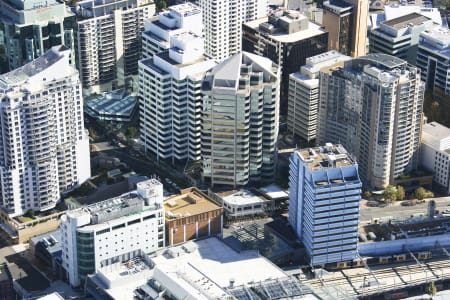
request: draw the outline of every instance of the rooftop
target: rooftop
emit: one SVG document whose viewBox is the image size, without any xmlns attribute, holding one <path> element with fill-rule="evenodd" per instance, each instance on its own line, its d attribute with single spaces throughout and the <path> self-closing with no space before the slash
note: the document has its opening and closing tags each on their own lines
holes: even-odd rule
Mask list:
<svg viewBox="0 0 450 300">
<path fill-rule="evenodd" d="M 195 215 L 214 210 L 222 208 L 218 205 L 212 200 L 212 199 L 202 192 L 194 187 L 193 187 L 182 190 L 180 195 L 176 195 L 169 198 L 164 201 L 164 206 L 166 214 L 166 219 L 170 219 L 175 218 L 178 216 L 188 216 Z"/>
<path fill-rule="evenodd" d="M 108 120 L 129 121 L 131 118 L 136 106 L 137 102 L 137 98 L 134 94 L 129 94 L 123 89 L 119 89 L 121 90 L 117 90 L 90 98 L 85 100 L 84 104 L 85 106 L 85 112 L 94 118 L 98 118 L 104 120 Z"/>
<path fill-rule="evenodd" d="M 278 186 L 279 185 L 274 184 L 270 184 L 270 185 L 260 188 L 260 190 L 267 198 L 275 200 L 280 199 L 288 198 L 289 197 L 288 193 Z"/>
<path fill-rule="evenodd" d="M 273 34 L 267 34 L 267 36 L 273 39 L 278 42 L 285 43 L 293 43 L 326 33 L 326 31 L 319 25 L 315 23 L 308 21 L 308 29 L 300 30 L 296 32 L 289 34 L 283 31 L 280 31 Z M 268 22 L 268 17 L 264 17 L 248 22 L 244 23 L 244 25 L 249 27 L 259 32 L 263 32 L 259 28 L 260 25 Z"/>
<path fill-rule="evenodd" d="M 254 194 L 251 191 L 247 190 L 240 190 L 238 191 L 233 191 L 233 193 L 218 193 L 218 194 L 223 200 L 225 202 L 236 205 L 244 205 L 249 204 L 262 203 L 266 201 L 266 200 L 261 197 Z"/>
<path fill-rule="evenodd" d="M 439 140 L 449 138 L 450 136 L 450 129 L 436 122 L 433 122 L 425 124 L 424 123 L 422 131 L 427 134 L 434 137 L 434 138 Z"/>
<path fill-rule="evenodd" d="M 355 164 L 355 162 L 350 156 L 342 145 L 336 144 L 327 143 L 324 147 L 308 148 L 299 150 L 296 152 L 299 156 L 305 163 L 309 169 L 314 171 L 332 168 L 336 168 L 350 166 Z"/>
<path fill-rule="evenodd" d="M 47 252 L 51 254 L 55 254 L 60 251 L 62 250 L 62 246 L 60 242 L 61 240 L 61 232 L 58 228 L 58 230 L 53 231 L 40 235 L 30 238 L 30 242 L 31 242 L 35 245 L 39 244 L 37 243 L 42 243 L 45 248 L 46 248 Z"/>
<path fill-rule="evenodd" d="M 183 16 L 188 16 L 196 14 L 201 13 L 201 11 L 200 7 L 192 3 L 188 2 L 180 4 L 176 5 L 174 5 L 169 7 L 169 10 L 177 13 Z"/>
<path fill-rule="evenodd" d="M 402 16 L 397 18 L 385 21 L 381 24 L 384 24 L 398 30 L 404 28 L 420 25 L 430 20 L 431 19 L 427 17 L 415 12 L 414 12 L 407 15 Z"/>
</svg>

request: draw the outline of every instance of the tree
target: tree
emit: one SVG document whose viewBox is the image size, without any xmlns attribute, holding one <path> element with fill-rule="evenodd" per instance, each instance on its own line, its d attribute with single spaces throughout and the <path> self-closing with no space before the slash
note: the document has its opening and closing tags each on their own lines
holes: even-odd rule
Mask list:
<svg viewBox="0 0 450 300">
<path fill-rule="evenodd" d="M 418 200 L 422 200 L 424 199 L 426 195 L 426 190 L 422 187 L 420 187 L 415 190 L 415 196 Z"/>
<path fill-rule="evenodd" d="M 372 194 L 370 191 L 364 191 L 363 195 L 365 200 L 366 198 L 367 200 L 371 198 Z"/>
<path fill-rule="evenodd" d="M 434 121 L 440 121 L 440 105 L 438 101 L 433 101 L 430 108 L 429 117 L 429 122 Z"/>
<path fill-rule="evenodd" d="M 435 296 L 437 292 L 437 289 L 435 284 L 434 281 L 432 281 L 427 288 L 427 294 L 431 296 Z"/>
<path fill-rule="evenodd" d="M 167 8 L 167 4 L 165 0 L 158 0 L 155 2 L 156 8 L 156 10 L 159 11 L 163 10 Z"/>
<path fill-rule="evenodd" d="M 391 203 L 395 202 L 395 201 L 397 197 L 397 191 L 395 187 L 391 185 L 388 185 L 384 191 L 383 195 L 384 195 L 385 200 L 387 203 Z"/>
<path fill-rule="evenodd" d="M 397 188 L 396 199 L 399 200 L 404 200 L 405 198 L 405 191 L 403 187 L 404 186 L 398 185 Z"/>
</svg>

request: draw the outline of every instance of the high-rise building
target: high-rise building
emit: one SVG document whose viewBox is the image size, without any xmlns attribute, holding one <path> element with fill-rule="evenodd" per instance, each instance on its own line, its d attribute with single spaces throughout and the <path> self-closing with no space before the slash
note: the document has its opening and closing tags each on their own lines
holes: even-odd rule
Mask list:
<svg viewBox="0 0 450 300">
<path fill-rule="evenodd" d="M 15 70 L 0 76 L 0 120 L 2 125 L 0 131 L 3 138 L 0 143 L 0 163 L 1 205 L 6 212 L 12 216 L 22 215 L 29 210 L 45 211 L 55 207 L 60 198 L 60 194 L 77 186 L 90 177 L 89 148 L 89 139 L 83 123 L 83 102 L 80 82 L 77 70 L 72 65 L 72 50 L 64 46 L 55 46 L 35 60 Z"/>
<path fill-rule="evenodd" d="M 436 95 L 450 95 L 450 77 L 447 75 L 450 71 L 450 30 L 442 27 L 436 27 L 431 30 L 429 30 L 420 34 L 419 46 L 417 54 L 417 60 L 416 65 L 421 69 L 422 79 L 425 83 L 426 88 L 433 92 Z"/>
<path fill-rule="evenodd" d="M 86 94 L 99 93 L 110 90 L 116 87 L 124 86 L 128 80 L 138 73 L 138 61 L 141 56 L 141 36 L 144 29 L 144 20 L 152 17 L 155 12 L 155 4 L 150 0 L 129 0 L 123 1 L 115 0 L 106 2 L 102 0 L 85 0 L 78 3 L 76 11 L 77 15 L 76 42 L 75 51 L 77 64 L 83 86 L 83 92 Z"/>
<path fill-rule="evenodd" d="M 118 197 L 95 203 L 79 209 L 68 211 L 61 219 L 62 266 L 67 272 L 67 279 L 72 286 L 76 287 L 83 283 L 87 275 L 95 273 L 99 268 L 121 262 L 127 262 L 132 258 L 141 254 L 147 254 L 164 247 L 165 241 L 163 197 L 163 184 L 153 179 L 137 183 L 137 190 Z"/>
<path fill-rule="evenodd" d="M 433 181 L 442 188 L 448 194 L 450 194 L 450 129 L 436 122 L 433 122 L 423 125 L 421 147 L 421 157 L 420 161 L 423 168 L 433 173 Z"/>
<path fill-rule="evenodd" d="M 191 32 L 201 37 L 203 33 L 202 13 L 200 7 L 190 2 L 187 2 L 182 4 L 171 6 L 165 11 L 150 20 L 146 20 L 144 24 L 144 31 L 142 35 L 142 59 L 150 58 L 155 54 L 170 48 L 170 40 L 171 36 L 179 34 L 183 32 Z"/>
<path fill-rule="evenodd" d="M 292 73 L 289 77 L 288 112 L 287 126 L 288 132 L 300 137 L 306 141 L 310 142 L 316 139 L 319 99 L 319 73 L 321 69 L 343 66 L 344 61 L 350 60 L 351 57 L 343 55 L 333 50 L 328 52 L 311 57 L 306 59 L 306 64 L 300 68 L 300 72 Z"/>
<path fill-rule="evenodd" d="M 202 107 L 201 84 L 204 74 L 216 64 L 215 60 L 204 55 L 202 38 L 190 32 L 183 32 L 171 37 L 170 41 L 171 49 L 155 54 L 152 58 L 144 59 L 139 62 L 139 90 L 140 102 L 141 140 L 144 145 L 145 151 L 154 154 L 157 159 L 172 159 L 173 164 L 176 160 L 199 160 L 201 153 L 201 111 Z"/>
<path fill-rule="evenodd" d="M 416 65 L 417 51 L 420 33 L 435 26 L 436 26 L 432 20 L 418 13 L 413 13 L 383 22 L 378 27 L 369 32 L 369 48 L 371 53 L 382 53 L 392 55 L 405 60 L 414 65 Z"/>
<path fill-rule="evenodd" d="M 15 69 L 36 58 L 42 55 L 53 46 L 64 45 L 72 49 L 74 40 L 73 35 L 73 30 L 75 27 L 75 15 L 67 9 L 65 3 L 55 0 L 44 1 L 36 0 L 29 0 L 25 1 L 15 0 L 0 0 L 0 73 Z"/>
<path fill-rule="evenodd" d="M 420 70 L 401 59 L 385 54 L 370 54 L 365 56 L 346 62 L 344 68 L 334 69 L 320 73 L 320 87 L 319 116 L 317 142 L 322 145 L 326 142 L 342 143 L 349 153 L 355 155 L 357 159 L 361 178 L 366 185 L 376 188 L 383 188 L 389 184 L 393 184 L 396 178 L 415 169 L 418 164 L 418 151 L 420 140 L 422 121 L 422 110 L 424 95 L 424 85 L 420 78 Z"/>
<path fill-rule="evenodd" d="M 282 71 L 280 95 L 281 101 L 281 110 L 282 114 L 287 114 L 287 103 L 289 84 L 289 75 L 299 70 L 301 66 L 305 64 L 307 58 L 327 51 L 327 45 L 328 33 L 318 25 L 308 20 L 306 16 L 296 11 L 291 11 L 279 10 L 267 16 L 243 24 L 242 49 L 245 51 L 270 58 L 276 64 L 280 66 Z"/>
<path fill-rule="evenodd" d="M 346 55 L 354 57 L 358 57 L 366 54 L 369 5 L 369 0 L 331 0 L 323 2 L 323 11 L 322 24 L 328 32 L 328 50 L 336 50 Z"/>
<path fill-rule="evenodd" d="M 310 263 L 314 266 L 340 262 L 351 261 L 357 257 L 358 228 L 359 218 L 359 202 L 361 198 L 361 182 L 359 178 L 357 164 L 347 152 L 342 145 L 335 145 L 328 143 L 323 147 L 305 149 L 294 152 L 290 159 L 289 206 L 288 220 L 299 238 L 302 242 L 310 259 Z"/>
<path fill-rule="evenodd" d="M 202 84 L 203 104 L 202 130 L 201 134 L 202 140 L 201 148 L 203 169 L 202 178 L 213 186 L 221 185 L 240 186 L 246 185 L 250 181 L 264 182 L 273 180 L 275 172 L 274 166 L 276 158 L 279 114 L 279 80 L 280 68 L 269 59 L 245 52 L 241 52 L 227 59 L 207 73 Z"/>
<path fill-rule="evenodd" d="M 203 13 L 203 19 L 205 38 L 205 53 L 220 61 L 225 59 L 232 55 L 241 51 L 242 23 L 252 20 L 260 18 L 266 15 L 268 6 L 268 0 L 198 0 Z"/>
</svg>

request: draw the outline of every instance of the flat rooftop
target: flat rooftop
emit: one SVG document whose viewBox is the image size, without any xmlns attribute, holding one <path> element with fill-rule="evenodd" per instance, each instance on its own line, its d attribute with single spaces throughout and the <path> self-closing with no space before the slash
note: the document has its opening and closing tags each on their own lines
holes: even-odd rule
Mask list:
<svg viewBox="0 0 450 300">
<path fill-rule="evenodd" d="M 406 15 L 393 19 L 385 21 L 381 24 L 384 24 L 398 30 L 404 28 L 420 25 L 430 20 L 431 19 L 418 13 L 415 12 L 410 14 Z"/>
<path fill-rule="evenodd" d="M 288 193 L 277 185 L 275 184 L 270 184 L 270 185 L 260 188 L 260 190 L 267 198 L 275 200 L 280 199 L 285 199 L 289 197 Z"/>
<path fill-rule="evenodd" d="M 271 38 L 278 42 L 285 43 L 292 43 L 303 40 L 326 33 L 326 31 L 319 25 L 309 21 L 307 29 L 301 30 L 291 34 L 284 32 L 279 32 L 272 34 L 266 34 Z M 244 23 L 244 25 L 249 27 L 253 29 L 258 32 L 262 32 L 259 28 L 260 24 L 268 22 L 268 17 L 264 17 L 256 20 Z"/>
<path fill-rule="evenodd" d="M 86 99 L 84 103 L 85 107 L 85 112 L 91 116 L 95 118 L 105 119 L 110 118 L 129 120 L 134 112 L 137 101 L 137 97 L 132 94 L 128 94 L 124 89 L 120 89 L 101 95 Z"/>
<path fill-rule="evenodd" d="M 195 215 L 219 209 L 222 207 L 217 205 L 212 199 L 202 192 L 194 187 L 185 189 L 181 190 L 181 194 L 170 197 L 165 200 L 163 205 L 166 213 L 166 219 L 172 219 L 178 216 L 188 216 Z"/>
<path fill-rule="evenodd" d="M 423 132 L 433 137 L 438 140 L 440 140 L 445 139 L 450 137 L 450 128 L 447 128 L 447 127 L 436 122 L 429 122 L 431 123 L 424 124 L 423 127 Z"/>
<path fill-rule="evenodd" d="M 201 8 L 196 5 L 192 3 L 188 2 L 187 3 L 177 4 L 179 5 L 174 5 L 169 7 L 169 10 L 177 13 L 183 16 L 188 16 L 197 14 L 201 13 Z"/>
<path fill-rule="evenodd" d="M 231 194 L 230 192 L 218 193 L 219 197 L 221 197 L 223 200 L 225 202 L 236 205 L 248 205 L 253 204 L 264 203 L 266 200 L 256 195 L 250 191 L 248 190 L 242 189 L 244 190 L 234 191 Z"/>
<path fill-rule="evenodd" d="M 350 156 L 342 145 L 338 144 L 333 144 L 327 143 L 324 147 L 320 147 L 301 149 L 296 152 L 305 163 L 310 170 L 318 170 L 332 168 L 336 168 L 354 165 L 355 162 Z"/>
</svg>

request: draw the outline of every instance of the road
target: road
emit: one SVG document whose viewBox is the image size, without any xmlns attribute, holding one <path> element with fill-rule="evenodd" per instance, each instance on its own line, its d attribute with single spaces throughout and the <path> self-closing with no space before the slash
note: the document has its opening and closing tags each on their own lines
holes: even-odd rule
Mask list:
<svg viewBox="0 0 450 300">
<path fill-rule="evenodd" d="M 375 218 L 381 218 L 390 216 L 395 217 L 408 217 L 412 215 L 422 213 L 427 216 L 428 212 L 428 203 L 430 199 L 427 199 L 425 203 L 418 204 L 414 206 L 402 206 L 400 202 L 396 202 L 395 204 L 383 207 L 368 207 L 365 205 L 367 201 L 362 199 L 362 203 L 360 213 L 360 222 L 368 222 Z M 450 208 L 450 197 L 441 197 L 439 198 L 433 198 L 436 203 L 436 209 L 442 212 Z"/>
</svg>

